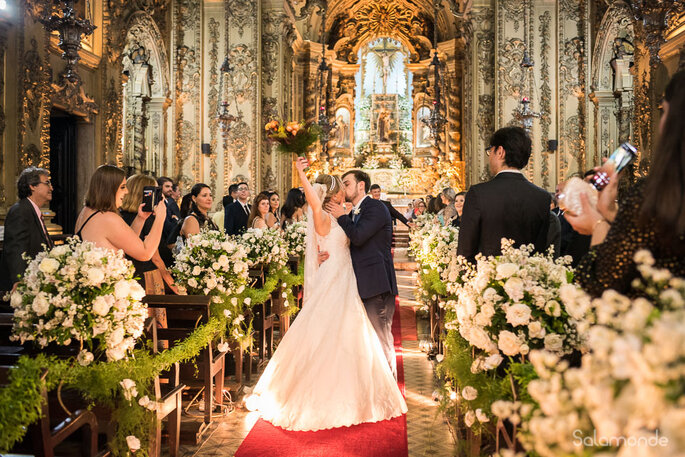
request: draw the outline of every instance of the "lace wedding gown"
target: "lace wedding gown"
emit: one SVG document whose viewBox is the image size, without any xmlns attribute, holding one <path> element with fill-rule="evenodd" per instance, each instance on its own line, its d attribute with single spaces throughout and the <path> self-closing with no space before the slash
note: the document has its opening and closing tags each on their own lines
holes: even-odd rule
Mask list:
<svg viewBox="0 0 685 457">
<path fill-rule="evenodd" d="M 307 252 L 305 270 L 305 294 L 302 309 L 279 345 L 253 392 L 262 417 L 273 424 L 288 430 L 312 431 L 385 420 L 401 415 L 407 411 L 406 404 L 389 367 L 379 340 L 368 318 L 358 292 L 349 250 L 349 240 L 335 219 L 331 217 L 331 230 L 324 238 L 315 234 L 312 222 L 308 222 Z M 316 242 L 321 250 L 329 252 L 330 258 L 318 267 L 316 263 Z"/>
</svg>

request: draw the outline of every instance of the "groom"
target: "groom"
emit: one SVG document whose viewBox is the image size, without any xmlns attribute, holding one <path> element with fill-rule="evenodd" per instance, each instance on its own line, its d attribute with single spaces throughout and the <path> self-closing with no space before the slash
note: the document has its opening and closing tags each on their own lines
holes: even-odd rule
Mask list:
<svg viewBox="0 0 685 457">
<path fill-rule="evenodd" d="M 325 210 L 334 216 L 350 240 L 350 251 L 359 293 L 367 312 L 368 317 L 378 336 L 389 364 L 395 377 L 397 377 L 393 335 L 391 330 L 395 306 L 395 298 L 397 294 L 396 278 L 391 253 L 392 231 L 392 221 L 389 211 L 383 203 L 368 196 L 370 181 L 369 175 L 359 170 L 351 170 L 344 174 L 342 178 L 346 201 L 351 202 L 354 206 L 353 210 L 347 215 L 340 204 L 327 203 Z"/>
</svg>

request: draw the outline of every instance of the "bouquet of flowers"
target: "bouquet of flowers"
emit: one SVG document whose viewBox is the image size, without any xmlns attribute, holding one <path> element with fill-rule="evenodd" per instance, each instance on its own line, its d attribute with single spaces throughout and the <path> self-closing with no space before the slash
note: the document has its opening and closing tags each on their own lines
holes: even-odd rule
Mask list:
<svg viewBox="0 0 685 457">
<path fill-rule="evenodd" d="M 283 234 L 287 248 L 287 253 L 294 256 L 303 255 L 305 251 L 306 233 L 306 221 L 299 221 L 291 224 L 287 226 Z"/>
<path fill-rule="evenodd" d="M 564 258 L 555 261 L 551 255 L 531 255 L 534 246 L 530 245 L 515 249 L 512 241 L 502 239 L 502 256 L 488 258 L 477 256 L 477 268 L 463 262 L 462 282 L 452 290 L 458 299 L 446 302 L 446 308 L 451 311 L 452 320 L 445 323 L 447 329 L 457 329 L 461 336 L 473 346 L 484 352 L 473 361 L 472 372 L 495 369 L 506 356 L 525 356 L 531 349 L 544 348 L 556 354 L 564 354 L 580 347 L 582 341 L 577 327 L 586 317 L 589 307 L 589 300 L 579 300 L 573 305 L 562 305 L 560 296 L 575 294 L 580 289 L 571 284 L 572 274 L 568 266 L 570 259 Z"/>
<path fill-rule="evenodd" d="M 288 248 L 286 242 L 278 231 L 269 229 L 261 229 L 251 228 L 246 231 L 238 240 L 246 252 L 247 256 L 247 262 L 250 267 L 258 264 L 262 264 L 266 267 L 274 267 L 278 269 L 286 265 L 288 260 Z"/>
<path fill-rule="evenodd" d="M 141 301 L 145 294 L 144 289 L 133 279 L 134 271 L 132 263 L 124 257 L 123 251 L 114 251 L 96 247 L 92 242 L 82 242 L 77 238 L 70 238 L 67 243 L 40 253 L 29 263 L 24 276 L 11 296 L 10 301 L 14 311 L 14 320 L 12 340 L 34 341 L 43 348 L 50 343 L 69 345 L 74 339 L 93 350 L 93 340 L 98 340 L 109 361 L 119 360 L 127 356 L 134 347 L 136 339 L 142 334 L 148 309 Z M 88 365 L 95 357 L 84 347 L 78 356 L 78 363 Z"/>
<path fill-rule="evenodd" d="M 504 419 L 515 414 L 524 420 L 520 440 L 526 449 L 544 457 L 568 455 L 675 456 L 685 454 L 685 315 L 685 279 L 672 277 L 668 270 L 654 269 L 652 256 L 646 251 L 638 251 L 635 259 L 643 278 L 638 287 L 649 297 L 630 299 L 612 290 L 605 291 L 602 297 L 591 301 L 591 325 L 588 331 L 590 352 L 584 355 L 580 367 L 572 368 L 548 351 L 531 351 L 530 358 L 538 378 L 528 383 L 528 392 L 534 403 L 513 404 L 505 401 L 493 406 L 493 412 Z M 562 297 L 566 306 L 583 306 L 591 300 L 583 293 Z"/>
<path fill-rule="evenodd" d="M 451 226 L 442 226 L 433 215 L 430 223 L 417 224 L 417 228 L 410 234 L 410 249 L 413 255 L 422 266 L 435 270 L 439 273 L 442 273 L 450 263 L 451 259 L 456 257 L 458 237 L 459 229 Z"/>
<path fill-rule="evenodd" d="M 276 148 L 283 153 L 295 153 L 297 156 L 306 157 L 306 149 L 313 144 L 319 139 L 320 129 L 315 123 L 305 121 L 284 123 L 276 120 L 272 120 L 265 125 L 265 130 L 268 138 L 279 146 Z"/>
<path fill-rule="evenodd" d="M 172 270 L 178 284 L 191 294 L 206 295 L 213 295 L 215 303 L 222 303 L 227 296 L 241 294 L 247 285 L 248 274 L 248 264 L 246 260 L 247 252 L 242 245 L 233 240 L 223 232 L 203 229 L 200 233 L 190 236 L 177 256 Z"/>
</svg>

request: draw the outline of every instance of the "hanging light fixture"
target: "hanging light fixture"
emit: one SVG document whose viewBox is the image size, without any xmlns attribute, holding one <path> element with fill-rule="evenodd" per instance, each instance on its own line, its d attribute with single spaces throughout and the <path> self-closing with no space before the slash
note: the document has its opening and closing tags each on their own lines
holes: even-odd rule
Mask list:
<svg viewBox="0 0 685 457">
<path fill-rule="evenodd" d="M 52 15 L 41 18 L 40 21 L 49 32 L 58 31 L 59 35 L 59 47 L 63 52 L 61 57 L 66 61 L 66 65 L 65 70 L 61 73 L 61 77 L 73 84 L 80 82 L 80 78 L 77 72 L 77 64 L 80 59 L 79 52 L 81 48 L 81 35 L 88 35 L 92 34 L 96 27 L 89 20 L 78 18 L 74 6 L 77 0 L 53 0 L 55 4 L 62 5 L 62 16 Z"/>
<path fill-rule="evenodd" d="M 528 84 L 527 84 L 529 72 L 533 72 L 534 62 L 529 54 L 528 16 L 529 12 L 528 0 L 524 0 L 523 6 L 524 18 L 524 50 L 522 60 L 520 64 L 522 70 L 521 93 L 521 98 L 518 109 L 515 111 L 514 116 L 521 124 L 528 135 L 531 135 L 533 120 L 540 117 L 541 113 L 533 111 L 530 106 L 531 101 L 528 92 Z"/>
<path fill-rule="evenodd" d="M 224 139 L 228 139 L 233 123 L 242 119 L 242 115 L 237 100 L 236 105 L 237 115 L 233 115 L 229 109 L 230 105 L 229 96 L 235 96 L 235 91 L 232 91 L 233 85 L 233 68 L 230 61 L 230 30 L 229 26 L 230 16 L 230 9 L 229 0 L 224 0 L 225 25 L 226 29 L 225 48 L 226 56 L 219 70 L 220 72 L 219 95 L 220 99 L 217 116 Z"/>
<path fill-rule="evenodd" d="M 328 145 L 331 131 L 338 126 L 335 121 L 331 122 L 328 112 L 328 104 L 330 95 L 329 78 L 331 68 L 327 63 L 325 55 L 327 46 L 325 39 L 326 11 L 325 4 L 322 8 L 321 36 L 320 37 L 322 52 L 320 63 L 317 69 L 317 80 L 319 99 L 319 109 L 317 123 L 320 129 L 320 140 L 322 148 L 322 153 L 321 155 L 323 159 L 328 159 Z"/>
<path fill-rule="evenodd" d="M 440 0 L 434 0 L 434 34 L 433 41 L 434 55 L 430 65 L 433 67 L 434 77 L 434 95 L 433 106 L 430 115 L 426 118 L 420 119 L 429 129 L 434 142 L 434 146 L 439 151 L 440 147 L 439 142 L 439 135 L 448 121 L 441 112 L 442 106 L 441 98 L 440 61 L 438 56 L 437 39 L 437 27 L 438 9 L 440 5 Z"/>
</svg>

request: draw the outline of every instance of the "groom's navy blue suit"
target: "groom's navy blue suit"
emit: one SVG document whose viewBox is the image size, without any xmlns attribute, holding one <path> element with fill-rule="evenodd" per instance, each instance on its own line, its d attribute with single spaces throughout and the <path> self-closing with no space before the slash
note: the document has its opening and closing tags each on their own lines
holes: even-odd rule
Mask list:
<svg viewBox="0 0 685 457">
<path fill-rule="evenodd" d="M 370 321 L 375 329 L 392 370 L 396 377 L 396 363 L 392 330 L 392 322 L 395 309 L 395 297 L 398 293 L 391 251 L 392 241 L 392 219 L 386 206 L 380 201 L 367 197 L 360 204 L 358 214 L 342 215 L 337 221 L 350 240 L 350 252 L 357 283 L 359 294 L 365 306 Z"/>
</svg>

